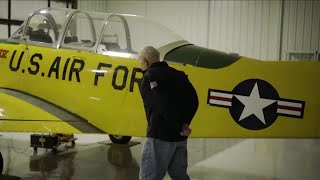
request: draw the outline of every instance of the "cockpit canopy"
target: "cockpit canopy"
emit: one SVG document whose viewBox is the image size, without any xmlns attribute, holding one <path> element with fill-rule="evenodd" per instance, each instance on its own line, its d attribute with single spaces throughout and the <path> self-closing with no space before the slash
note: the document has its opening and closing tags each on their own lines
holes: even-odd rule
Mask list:
<svg viewBox="0 0 320 180">
<path fill-rule="evenodd" d="M 35 45 L 55 48 L 72 49 L 91 52 L 106 55 L 111 55 L 127 57 L 133 57 L 144 47 L 150 45 L 159 49 L 163 58 L 165 53 L 181 45 L 190 44 L 178 35 L 174 33 L 162 25 L 147 19 L 145 17 L 133 15 L 103 13 L 87 12 L 79 10 L 58 8 L 41 9 L 31 14 L 29 17 L 9 39 L 11 41 L 21 43 L 26 43 Z"/>
</svg>

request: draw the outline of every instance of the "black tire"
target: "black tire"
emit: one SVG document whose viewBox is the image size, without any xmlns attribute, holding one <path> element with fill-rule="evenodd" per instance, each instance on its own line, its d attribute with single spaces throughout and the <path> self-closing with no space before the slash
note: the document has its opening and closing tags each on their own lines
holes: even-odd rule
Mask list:
<svg viewBox="0 0 320 180">
<path fill-rule="evenodd" d="M 125 136 L 113 135 L 109 135 L 110 140 L 114 143 L 117 144 L 126 144 L 131 140 L 131 136 Z"/>
<path fill-rule="evenodd" d="M 4 162 L 3 161 L 2 153 L 0 151 L 0 176 L 2 174 Z"/>
</svg>

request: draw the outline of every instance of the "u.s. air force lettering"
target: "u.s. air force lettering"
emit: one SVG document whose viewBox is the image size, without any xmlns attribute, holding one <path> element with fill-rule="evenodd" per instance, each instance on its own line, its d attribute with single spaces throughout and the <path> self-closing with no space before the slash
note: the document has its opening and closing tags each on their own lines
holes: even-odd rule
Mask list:
<svg viewBox="0 0 320 180">
<path fill-rule="evenodd" d="M 24 59 L 26 52 L 24 51 L 14 50 L 11 56 L 9 64 L 9 69 L 13 72 L 20 72 L 32 75 L 34 76 L 41 75 L 41 77 L 54 78 L 57 80 L 67 80 L 71 82 L 76 80 L 77 83 L 81 83 L 81 76 L 83 72 L 88 70 L 94 73 L 93 82 L 93 86 L 99 86 L 99 81 L 107 74 L 108 70 L 113 73 L 111 83 L 109 82 L 115 90 L 124 90 L 129 83 L 129 92 L 133 92 L 135 88 L 134 87 L 138 88 L 143 76 L 141 68 L 133 67 L 128 66 L 119 64 L 118 65 L 114 65 L 102 62 L 98 62 L 97 66 L 90 67 L 86 67 L 86 63 L 90 60 L 78 59 L 73 57 L 67 57 L 55 56 L 54 59 L 47 59 L 44 54 L 38 53 L 34 53 L 29 57 Z M 42 68 L 42 63 L 51 64 L 49 69 Z M 3 50 L 0 49 L 0 55 L 6 55 Z M 22 62 L 27 60 L 27 64 Z"/>
<path fill-rule="evenodd" d="M 209 89 L 207 103 L 212 106 L 215 106 L 229 108 L 230 113 L 235 122 L 241 126 L 247 129 L 254 130 L 259 130 L 264 129 L 272 125 L 276 120 L 279 115 L 286 116 L 303 119 L 305 103 L 304 101 L 295 100 L 287 99 L 280 98 L 279 94 L 273 86 L 267 82 L 263 80 L 257 79 L 248 79 L 238 84 L 231 92 L 222 90 Z"/>
</svg>

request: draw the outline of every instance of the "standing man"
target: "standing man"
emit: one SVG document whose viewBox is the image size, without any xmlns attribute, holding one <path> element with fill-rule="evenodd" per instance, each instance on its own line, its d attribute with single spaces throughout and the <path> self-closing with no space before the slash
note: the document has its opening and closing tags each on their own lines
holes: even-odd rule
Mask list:
<svg viewBox="0 0 320 180">
<path fill-rule="evenodd" d="M 153 47 L 147 46 L 139 53 L 138 57 L 144 74 L 141 85 L 141 93 L 148 123 L 147 132 L 147 138 L 142 151 L 142 157 L 139 178 L 142 180 L 162 180 L 167 171 L 173 180 L 188 180 L 190 179 L 187 173 L 188 160 L 187 157 L 187 139 L 191 132 L 189 126 L 198 108 L 198 99 L 196 91 L 188 79 L 187 75 L 183 72 L 170 67 L 166 62 L 160 62 L 160 52 Z"/>
</svg>

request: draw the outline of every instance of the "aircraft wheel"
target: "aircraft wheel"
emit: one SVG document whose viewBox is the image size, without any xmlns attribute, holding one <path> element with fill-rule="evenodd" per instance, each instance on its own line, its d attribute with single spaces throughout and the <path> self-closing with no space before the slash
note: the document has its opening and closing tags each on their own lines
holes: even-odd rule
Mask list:
<svg viewBox="0 0 320 180">
<path fill-rule="evenodd" d="M 113 135 L 109 135 L 109 137 L 113 143 L 120 144 L 126 144 L 131 140 L 131 136 L 127 136 Z"/>
<path fill-rule="evenodd" d="M 4 165 L 2 154 L 0 151 L 0 176 L 2 174 L 3 168 L 3 163 Z"/>
</svg>

